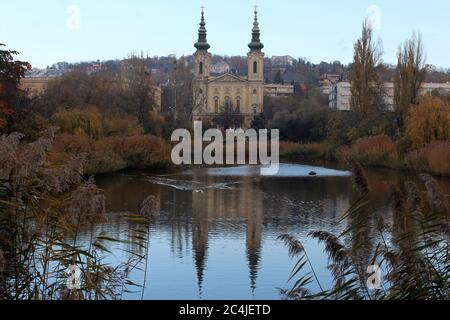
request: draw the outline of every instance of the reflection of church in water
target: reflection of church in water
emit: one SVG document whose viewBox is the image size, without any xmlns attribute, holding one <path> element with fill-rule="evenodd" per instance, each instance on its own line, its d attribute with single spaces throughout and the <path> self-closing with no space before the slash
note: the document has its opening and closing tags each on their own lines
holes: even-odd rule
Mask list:
<svg viewBox="0 0 450 320">
<path fill-rule="evenodd" d="M 248 72 L 247 77 L 241 77 L 234 74 L 228 73 L 213 77 L 210 75 L 211 55 L 208 51 L 210 47 L 207 41 L 207 33 L 203 10 L 198 37 L 198 41 L 195 45 L 197 50 L 195 54 L 195 70 L 193 95 L 194 103 L 194 115 L 193 119 L 207 123 L 212 124 L 214 118 L 223 111 L 223 107 L 232 107 L 233 112 L 242 116 L 244 120 L 244 126 L 249 127 L 254 116 L 262 112 L 263 108 L 264 86 L 264 53 L 261 51 L 264 47 L 260 40 L 260 30 L 256 8 L 252 32 L 252 39 L 249 45 L 250 51 L 247 55 Z"/>
<path fill-rule="evenodd" d="M 264 197 L 263 193 L 254 189 L 253 183 L 253 178 L 248 177 L 243 179 L 238 189 L 229 191 L 224 194 L 224 190 L 212 188 L 203 190 L 205 192 L 192 192 L 192 246 L 197 273 L 199 289 L 201 293 L 207 261 L 209 236 L 212 221 L 242 220 L 246 220 L 246 254 L 249 271 L 250 285 L 253 292 L 255 291 L 259 267 L 262 244 L 262 233 L 263 217 Z M 210 183 L 214 183 L 213 177 L 207 179 L 211 179 Z M 193 180 L 197 180 L 194 174 Z"/>
<path fill-rule="evenodd" d="M 161 215 L 152 219 L 153 237 L 166 240 L 162 246 L 170 251 L 177 262 L 189 259 L 189 268 L 196 280 L 200 296 L 206 287 L 211 288 L 211 284 L 220 285 L 221 278 L 219 272 L 229 270 L 222 265 L 217 269 L 217 263 L 227 262 L 236 272 L 227 272 L 224 277 L 248 275 L 248 288 L 255 294 L 259 278 L 258 274 L 262 267 L 263 242 L 270 246 L 271 239 L 265 238 L 264 235 L 277 235 L 298 231 L 304 234 L 316 230 L 326 230 L 338 235 L 343 231 L 329 221 L 337 221 L 356 199 L 351 199 L 352 181 L 331 178 L 298 180 L 286 178 L 278 179 L 260 179 L 250 175 L 232 179 L 206 174 L 203 169 L 193 170 L 189 177 L 178 177 L 161 185 L 146 181 L 149 177 L 145 174 L 131 183 L 127 175 L 120 175 L 111 180 L 104 189 L 111 212 L 129 212 L 139 207 L 143 200 L 150 194 L 154 195 L 158 201 Z M 127 232 L 122 232 L 125 224 L 127 230 L 139 229 L 141 226 L 130 221 L 123 224 L 118 222 L 102 225 L 103 231 L 127 243 Z M 130 243 L 126 250 L 144 255 L 145 243 Z M 150 271 L 156 261 L 150 260 Z M 217 241 L 230 239 L 231 243 Z M 225 282 L 224 289 L 231 284 Z M 280 249 L 285 250 L 280 242 Z"/>
<path fill-rule="evenodd" d="M 169 222 L 172 237 L 171 244 L 172 251 L 175 256 L 182 257 L 191 252 L 195 268 L 199 293 L 202 294 L 206 274 L 208 267 L 217 257 L 218 251 L 211 252 L 211 245 L 218 246 L 214 234 L 220 231 L 221 235 L 227 234 L 231 238 L 240 237 L 242 231 L 241 227 L 246 228 L 245 239 L 245 255 L 248 267 L 249 286 L 253 293 L 256 289 L 262 246 L 264 194 L 261 190 L 255 190 L 252 177 L 242 178 L 238 187 L 229 189 L 222 189 L 215 177 L 205 177 L 201 173 L 197 175 L 194 171 L 191 181 L 201 181 L 202 185 L 219 186 L 188 192 L 181 192 L 174 190 L 169 194 L 164 194 L 161 200 L 163 211 L 169 212 Z M 230 263 L 240 263 L 243 252 L 235 252 L 234 256 L 230 257 Z M 171 204 L 176 204 L 175 208 Z"/>
</svg>

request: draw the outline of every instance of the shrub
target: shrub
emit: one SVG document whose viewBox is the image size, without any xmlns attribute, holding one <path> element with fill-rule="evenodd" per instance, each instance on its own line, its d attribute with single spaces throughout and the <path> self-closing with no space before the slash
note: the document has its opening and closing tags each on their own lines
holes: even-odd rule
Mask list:
<svg viewBox="0 0 450 320">
<path fill-rule="evenodd" d="M 407 121 L 407 126 L 406 130 L 408 138 L 412 141 L 413 147 L 417 148 L 421 148 L 430 143 L 437 140 L 450 140 L 450 105 L 446 104 L 443 100 L 429 96 L 424 96 L 418 106 L 414 106 L 410 109 Z"/>
<path fill-rule="evenodd" d="M 51 158 L 56 164 L 67 160 L 72 154 L 86 154 L 85 174 L 96 174 L 116 171 L 127 168 L 148 168 L 165 167 L 169 165 L 170 157 L 169 145 L 163 140 L 151 135 L 143 136 L 144 130 L 135 116 L 117 113 L 110 115 L 102 120 L 101 115 L 95 107 L 89 107 L 82 109 L 62 109 L 53 115 L 52 121 L 60 127 L 62 134 L 57 137 L 52 150 Z M 154 112 L 150 112 L 149 119 L 152 130 L 160 136 L 164 119 Z"/>
<path fill-rule="evenodd" d="M 428 172 L 437 175 L 446 176 L 450 176 L 450 141 L 435 141 L 422 148 L 418 150 L 413 151 L 409 154 L 407 156 L 405 160 L 407 167 L 412 170 L 422 172 Z"/>
<path fill-rule="evenodd" d="M 85 166 L 85 173 L 89 175 L 92 174 L 99 174 L 119 171 L 127 167 L 127 163 L 118 153 L 114 151 L 113 147 L 104 140 L 96 142 L 94 150 L 90 153 Z"/>
<path fill-rule="evenodd" d="M 126 137 L 143 134 L 144 130 L 140 125 L 137 118 L 133 116 L 127 115 L 116 115 L 108 117 L 104 121 L 104 132 L 107 137 L 114 136 Z"/>
<path fill-rule="evenodd" d="M 340 148 L 337 152 L 337 157 L 341 160 L 351 158 L 356 160 L 366 166 L 371 166 L 392 167 L 398 165 L 398 157 L 396 147 L 393 141 L 387 135 L 379 135 L 375 136 L 371 136 L 358 139 L 352 146 Z"/>
<path fill-rule="evenodd" d="M 149 135 L 143 135 L 139 136 L 137 135 L 127 138 L 111 138 L 105 139 L 105 143 L 110 144 L 115 152 L 120 155 L 125 162 L 128 168 L 152 168 L 165 167 L 170 164 L 170 145 L 162 139 Z"/>
<path fill-rule="evenodd" d="M 285 158 L 291 160 L 301 160 L 322 159 L 327 157 L 327 148 L 326 144 L 322 143 L 322 144 L 318 143 L 302 144 L 291 142 L 280 142 L 280 157 Z"/>
<path fill-rule="evenodd" d="M 79 132 L 74 135 L 62 134 L 57 136 L 53 145 L 50 157 L 52 163 L 60 163 L 66 161 L 73 155 L 85 154 L 86 159 L 85 170 L 85 174 L 97 174 L 118 171 L 127 168 L 132 168 L 151 169 L 155 168 L 166 167 L 170 165 L 170 145 L 162 139 L 148 135 L 138 135 L 127 137 L 111 137 L 96 141 L 82 132 Z"/>
<path fill-rule="evenodd" d="M 82 110 L 76 109 L 68 110 L 62 109 L 55 113 L 52 118 L 53 123 L 58 126 L 63 133 L 75 134 L 82 131 L 90 137 L 96 139 L 100 139 L 103 135 L 103 127 L 101 117 L 96 108 L 91 108 L 88 110 Z"/>
</svg>

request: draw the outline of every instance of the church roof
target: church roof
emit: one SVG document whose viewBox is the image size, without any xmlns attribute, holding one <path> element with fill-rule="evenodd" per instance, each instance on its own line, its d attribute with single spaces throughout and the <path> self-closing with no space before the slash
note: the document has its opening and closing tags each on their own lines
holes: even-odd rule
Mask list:
<svg viewBox="0 0 450 320">
<path fill-rule="evenodd" d="M 247 79 L 228 73 L 212 78 L 211 79 L 209 82 L 247 82 Z"/>
</svg>

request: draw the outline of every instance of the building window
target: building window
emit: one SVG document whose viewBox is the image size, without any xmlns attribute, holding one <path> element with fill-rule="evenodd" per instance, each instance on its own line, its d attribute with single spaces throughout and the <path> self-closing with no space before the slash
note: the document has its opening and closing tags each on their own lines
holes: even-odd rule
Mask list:
<svg viewBox="0 0 450 320">
<path fill-rule="evenodd" d="M 257 95 L 257 90 L 255 88 L 253 91 L 253 95 Z"/>
<path fill-rule="evenodd" d="M 237 113 L 240 113 L 241 111 L 241 98 L 239 97 L 237 97 L 236 102 L 236 109 Z"/>
<path fill-rule="evenodd" d="M 254 61 L 253 64 L 253 73 L 256 74 L 258 73 L 258 65 L 256 61 Z"/>
<path fill-rule="evenodd" d="M 203 62 L 200 62 L 199 67 L 199 75 L 203 75 Z"/>
<path fill-rule="evenodd" d="M 227 108 L 231 106 L 231 100 L 229 96 L 228 96 L 226 97 L 225 98 L 225 105 Z"/>
<path fill-rule="evenodd" d="M 219 113 L 219 99 L 220 98 L 216 97 L 214 99 L 214 113 L 217 113 L 215 114 Z"/>
</svg>

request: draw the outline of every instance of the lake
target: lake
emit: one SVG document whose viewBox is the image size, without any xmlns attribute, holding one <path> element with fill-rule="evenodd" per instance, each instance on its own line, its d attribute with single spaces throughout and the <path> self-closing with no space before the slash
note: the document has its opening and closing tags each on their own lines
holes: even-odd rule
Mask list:
<svg viewBox="0 0 450 320">
<path fill-rule="evenodd" d="M 181 170 L 175 173 L 159 174 L 142 171 L 130 171 L 97 177 L 97 185 L 103 189 L 107 198 L 108 222 L 96 225 L 93 231 L 95 235 L 104 233 L 117 239 L 127 240 L 128 230 L 133 229 L 134 224 L 126 215 L 137 213 L 141 202 L 150 195 L 154 195 L 159 202 L 160 214 L 152 218 L 148 231 L 149 240 L 147 265 L 133 271 L 130 276 L 133 281 L 146 287 L 126 294 L 125 299 L 239 299 L 281 299 L 278 288 L 289 288 L 293 284 L 286 281 L 297 260 L 288 257 L 288 250 L 276 237 L 288 232 L 301 240 L 312 262 L 323 287 L 330 288 L 333 281 L 327 268 L 328 260 L 322 245 L 307 236 L 310 231 L 325 230 L 338 234 L 344 230 L 347 222 L 337 223 L 340 217 L 358 197 L 353 190 L 350 173 L 344 170 L 330 169 L 293 164 L 282 164 L 278 176 L 260 176 L 260 168 L 256 166 L 247 166 L 220 168 L 204 168 Z M 410 179 L 418 182 L 418 176 L 386 170 L 369 170 L 367 173 L 377 206 L 370 209 L 383 215 L 386 221 L 392 221 L 392 212 L 387 198 L 388 182 L 397 183 Z M 125 261 L 131 252 L 145 253 L 141 247 L 128 244 L 114 243 L 109 246 L 114 255 L 107 260 L 115 264 Z M 372 214 L 367 214 L 367 237 L 376 240 L 371 227 L 375 222 Z M 440 179 L 439 183 L 446 192 L 450 194 L 450 180 Z M 87 243 L 91 236 L 91 231 L 82 230 L 81 240 Z M 310 289 L 318 289 L 317 284 L 311 284 Z M 311 171 L 317 172 L 317 176 L 308 176 Z M 367 251 L 373 250 L 369 244 Z"/>
</svg>

